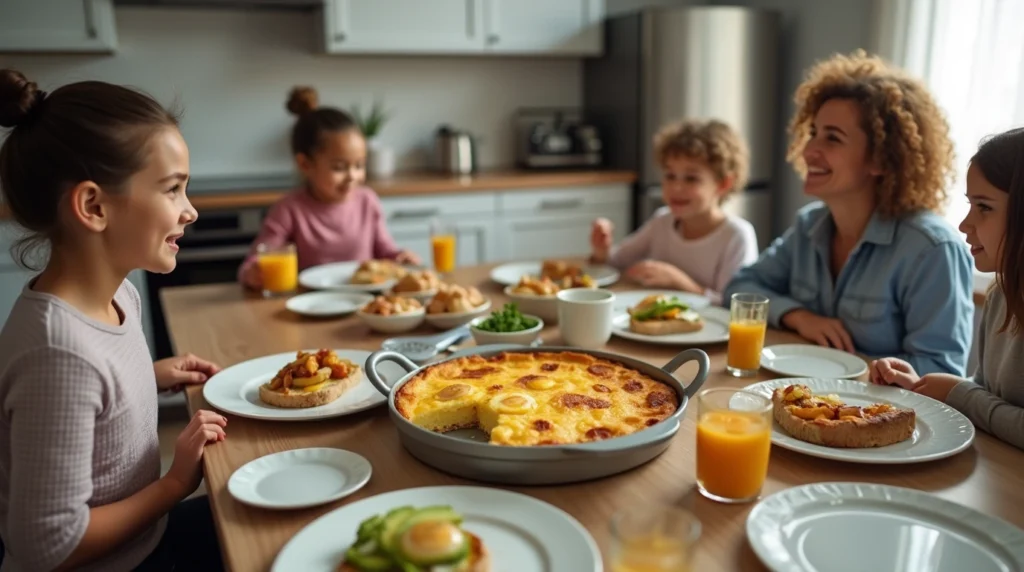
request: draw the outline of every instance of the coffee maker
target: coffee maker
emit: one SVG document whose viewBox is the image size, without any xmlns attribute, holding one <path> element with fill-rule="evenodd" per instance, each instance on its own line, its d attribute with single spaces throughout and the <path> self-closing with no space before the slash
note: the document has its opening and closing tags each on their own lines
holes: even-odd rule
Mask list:
<svg viewBox="0 0 1024 572">
<path fill-rule="evenodd" d="M 517 163 L 520 167 L 530 169 L 595 167 L 603 165 L 603 147 L 601 138 L 596 128 L 583 122 L 581 110 L 569 108 L 528 108 L 518 110 L 515 120 L 516 124 L 516 135 Z"/>
</svg>

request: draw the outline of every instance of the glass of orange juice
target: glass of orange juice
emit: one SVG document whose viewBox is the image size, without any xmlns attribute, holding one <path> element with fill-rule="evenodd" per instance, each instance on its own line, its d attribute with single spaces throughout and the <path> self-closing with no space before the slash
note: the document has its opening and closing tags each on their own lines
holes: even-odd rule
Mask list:
<svg viewBox="0 0 1024 572">
<path fill-rule="evenodd" d="M 761 354 L 763 347 L 767 328 L 768 298 L 760 294 L 738 293 L 731 296 L 728 350 L 726 370 L 732 375 L 738 377 L 746 377 L 755 375 L 760 367 Z"/>
<path fill-rule="evenodd" d="M 295 245 L 290 243 L 282 245 L 271 245 L 260 243 L 257 248 L 257 263 L 261 276 L 263 286 L 262 293 L 265 298 L 287 295 L 296 291 L 298 286 L 298 261 Z"/>
<path fill-rule="evenodd" d="M 769 398 L 746 390 L 729 388 L 712 388 L 698 393 L 698 410 L 696 463 L 698 488 L 703 495 L 713 500 L 728 503 L 740 503 L 753 501 L 759 498 L 767 473 L 771 446 L 772 404 Z"/>
<path fill-rule="evenodd" d="M 634 507 L 614 514 L 611 525 L 611 572 L 690 572 L 693 548 L 701 533 L 701 523 L 692 513 L 676 507 L 647 505 Z"/>
<path fill-rule="evenodd" d="M 456 230 L 454 225 L 445 223 L 435 218 L 431 223 L 431 238 L 433 265 L 436 272 L 443 274 L 451 272 L 455 269 L 457 256 L 456 245 Z"/>
</svg>

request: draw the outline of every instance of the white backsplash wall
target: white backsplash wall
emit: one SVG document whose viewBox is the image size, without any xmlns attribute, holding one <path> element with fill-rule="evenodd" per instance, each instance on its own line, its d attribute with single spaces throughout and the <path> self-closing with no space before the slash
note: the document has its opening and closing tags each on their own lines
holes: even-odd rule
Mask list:
<svg viewBox="0 0 1024 572">
<path fill-rule="evenodd" d="M 581 102 L 581 61 L 567 58 L 329 56 L 316 53 L 317 38 L 322 33 L 312 13 L 258 10 L 254 11 L 131 7 L 116 9 L 119 50 L 112 56 L 80 55 L 0 55 L 0 66 L 19 69 L 47 90 L 88 78 L 141 87 L 163 102 L 179 101 L 185 110 L 181 128 L 190 148 L 193 177 L 275 174 L 288 173 L 293 168 L 287 138 L 294 119 L 283 106 L 293 85 L 311 85 L 319 91 L 321 104 L 346 108 L 358 103 L 366 109 L 378 95 L 394 115 L 379 138 L 396 149 L 400 170 L 428 167 L 433 134 L 438 125 L 446 122 L 479 135 L 478 159 L 481 168 L 509 166 L 514 162 L 513 116 L 519 106 L 576 106 Z"/>
</svg>

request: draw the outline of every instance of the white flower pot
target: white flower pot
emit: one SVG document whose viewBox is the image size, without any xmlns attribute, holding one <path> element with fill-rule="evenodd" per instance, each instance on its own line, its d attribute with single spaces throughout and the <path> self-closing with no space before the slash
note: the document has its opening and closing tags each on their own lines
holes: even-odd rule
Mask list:
<svg viewBox="0 0 1024 572">
<path fill-rule="evenodd" d="M 367 168 L 369 177 L 377 179 L 387 178 L 393 175 L 396 169 L 396 157 L 393 149 L 377 141 L 370 141 L 368 147 L 368 161 Z"/>
</svg>

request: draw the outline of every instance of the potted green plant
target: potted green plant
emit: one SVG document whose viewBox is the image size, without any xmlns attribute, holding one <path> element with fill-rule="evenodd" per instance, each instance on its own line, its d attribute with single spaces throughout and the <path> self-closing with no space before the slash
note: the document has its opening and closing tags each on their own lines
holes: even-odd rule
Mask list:
<svg viewBox="0 0 1024 572">
<path fill-rule="evenodd" d="M 380 141 L 379 136 L 384 126 L 390 118 L 390 113 L 386 111 L 381 101 L 377 98 L 365 115 L 359 105 L 354 105 L 351 111 L 354 120 L 367 140 L 368 154 L 367 168 L 370 178 L 385 178 L 391 176 L 395 170 L 395 158 L 393 150 Z"/>
</svg>

